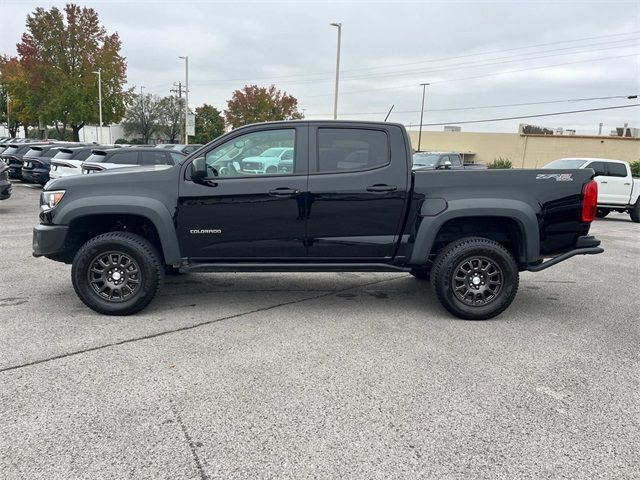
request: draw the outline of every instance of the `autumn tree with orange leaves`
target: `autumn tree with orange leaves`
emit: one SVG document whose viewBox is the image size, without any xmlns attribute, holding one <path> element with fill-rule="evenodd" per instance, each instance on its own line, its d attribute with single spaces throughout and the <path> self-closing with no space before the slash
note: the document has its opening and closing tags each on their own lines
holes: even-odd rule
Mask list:
<svg viewBox="0 0 640 480">
<path fill-rule="evenodd" d="M 272 121 L 302 119 L 303 115 L 298 110 L 298 99 L 279 90 L 273 85 L 267 88 L 254 85 L 247 85 L 241 90 L 237 90 L 232 94 L 232 99 L 227 102 L 227 108 L 224 112 L 226 122 L 234 128 L 253 123 Z"/>
</svg>

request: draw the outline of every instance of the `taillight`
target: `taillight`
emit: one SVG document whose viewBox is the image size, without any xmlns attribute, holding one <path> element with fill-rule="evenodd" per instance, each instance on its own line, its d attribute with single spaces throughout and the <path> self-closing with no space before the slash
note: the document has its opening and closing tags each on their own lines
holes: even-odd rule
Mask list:
<svg viewBox="0 0 640 480">
<path fill-rule="evenodd" d="M 589 223 L 593 221 L 596 217 L 597 208 L 598 186 L 596 180 L 592 180 L 586 184 L 583 189 L 582 208 L 582 214 L 581 216 L 582 222 Z"/>
</svg>

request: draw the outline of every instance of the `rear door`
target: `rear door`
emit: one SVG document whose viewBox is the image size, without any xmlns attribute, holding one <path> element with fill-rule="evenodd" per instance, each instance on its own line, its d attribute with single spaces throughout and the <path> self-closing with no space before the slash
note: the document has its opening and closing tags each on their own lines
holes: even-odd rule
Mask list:
<svg viewBox="0 0 640 480">
<path fill-rule="evenodd" d="M 630 200 L 632 185 L 631 176 L 627 170 L 627 166 L 620 162 L 607 162 L 607 175 L 606 180 L 609 184 L 607 186 L 611 196 L 611 203 L 618 204 L 628 204 Z"/>
<path fill-rule="evenodd" d="M 371 126 L 359 124 L 339 126 L 310 126 L 310 160 L 309 193 L 306 212 L 308 256 L 314 258 L 368 261 L 378 261 L 393 257 L 401 226 L 407 194 L 410 165 L 407 164 L 409 156 L 401 131 L 398 127 Z"/>
<path fill-rule="evenodd" d="M 598 204 L 617 204 L 616 200 L 615 187 L 613 182 L 610 182 L 611 179 L 608 174 L 607 166 L 607 162 L 601 161 L 592 161 L 583 168 L 590 168 L 594 170 L 595 174 L 595 179 L 598 184 Z"/>
</svg>

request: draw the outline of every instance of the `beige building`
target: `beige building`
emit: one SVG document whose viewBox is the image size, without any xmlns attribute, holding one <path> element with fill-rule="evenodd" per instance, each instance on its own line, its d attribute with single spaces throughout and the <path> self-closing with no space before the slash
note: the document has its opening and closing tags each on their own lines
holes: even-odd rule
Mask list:
<svg viewBox="0 0 640 480">
<path fill-rule="evenodd" d="M 496 158 L 500 157 L 509 159 L 515 168 L 535 168 L 540 167 L 553 160 L 565 157 L 596 157 L 635 161 L 640 160 L 640 138 L 604 136 L 556 135 L 522 134 L 518 133 L 497 133 L 434 131 L 422 131 L 421 149 L 427 151 L 453 151 L 464 154 L 466 162 L 481 163 L 490 163 Z M 418 131 L 409 131 L 412 145 L 415 150 L 418 144 Z"/>
</svg>

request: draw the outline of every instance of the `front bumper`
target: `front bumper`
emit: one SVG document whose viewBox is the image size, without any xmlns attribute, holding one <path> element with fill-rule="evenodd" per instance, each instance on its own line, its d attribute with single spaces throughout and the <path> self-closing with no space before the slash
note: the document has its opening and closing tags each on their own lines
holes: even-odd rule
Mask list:
<svg viewBox="0 0 640 480">
<path fill-rule="evenodd" d="M 69 227 L 65 225 L 46 225 L 38 224 L 33 229 L 33 238 L 32 242 L 33 256 L 36 257 L 59 254 L 64 252 L 64 246 L 67 238 Z"/>
<path fill-rule="evenodd" d="M 600 245 L 600 240 L 593 236 L 579 236 L 576 242 L 575 248 L 541 263 L 527 265 L 526 270 L 533 272 L 539 272 L 568 259 L 576 255 L 587 255 L 603 253 L 604 249 Z"/>
</svg>

